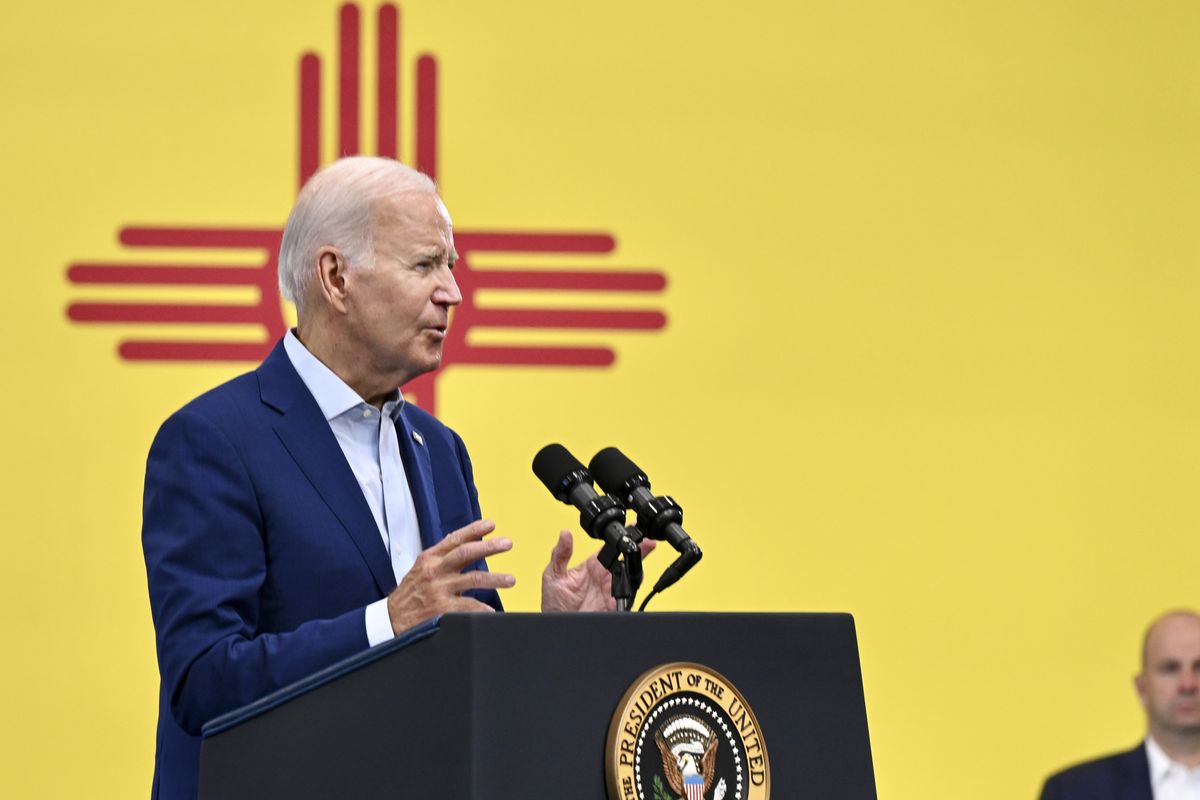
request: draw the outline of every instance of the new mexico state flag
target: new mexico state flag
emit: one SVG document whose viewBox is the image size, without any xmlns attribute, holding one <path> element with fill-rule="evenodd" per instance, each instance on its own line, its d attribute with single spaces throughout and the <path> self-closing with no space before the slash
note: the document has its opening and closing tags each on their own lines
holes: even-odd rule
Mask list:
<svg viewBox="0 0 1200 800">
<path fill-rule="evenodd" d="M 879 795 L 894 800 L 1032 797 L 1045 774 L 1069 761 L 1134 744 L 1143 724 L 1131 687 L 1142 625 L 1164 608 L 1195 604 L 1200 460 L 1199 277 L 1200 8 L 1193 2 L 937 2 L 561 3 L 407 2 L 401 7 L 324 2 L 114 2 L 14 5 L 0 30 L 4 260 L 6 281 L 3 509 L 0 794 L 6 797 L 140 797 L 150 786 L 157 673 L 138 532 L 144 455 L 160 421 L 195 394 L 252 366 L 290 319 L 273 293 L 272 248 L 302 176 L 341 152 L 392 153 L 435 172 L 467 256 L 469 301 L 458 313 L 448 368 L 411 390 L 469 442 L 485 511 L 518 545 L 504 565 L 520 577 L 508 606 L 530 611 L 555 530 L 576 522 L 529 474 L 530 458 L 543 443 L 560 440 L 585 460 L 603 445 L 618 445 L 683 505 L 706 560 L 652 605 L 655 610 L 851 611 L 857 619 Z"/>
</svg>

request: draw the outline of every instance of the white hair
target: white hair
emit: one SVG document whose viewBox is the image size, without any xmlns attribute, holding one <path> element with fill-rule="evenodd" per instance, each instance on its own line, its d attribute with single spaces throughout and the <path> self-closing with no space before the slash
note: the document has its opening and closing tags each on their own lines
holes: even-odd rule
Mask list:
<svg viewBox="0 0 1200 800">
<path fill-rule="evenodd" d="M 356 156 L 339 159 L 313 175 L 301 190 L 284 229 L 278 260 L 279 287 L 281 295 L 301 309 L 313 277 L 316 255 L 320 248 L 328 246 L 339 250 L 350 268 L 370 267 L 374 264 L 373 231 L 374 218 L 381 201 L 408 191 L 437 191 L 434 182 L 424 174 L 389 158 Z"/>
</svg>

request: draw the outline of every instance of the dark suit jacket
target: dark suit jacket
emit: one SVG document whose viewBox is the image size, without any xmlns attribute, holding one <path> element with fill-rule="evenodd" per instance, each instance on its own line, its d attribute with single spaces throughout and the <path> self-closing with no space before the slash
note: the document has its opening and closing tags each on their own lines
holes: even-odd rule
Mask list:
<svg viewBox="0 0 1200 800">
<path fill-rule="evenodd" d="M 1070 767 L 1048 778 L 1043 788 L 1040 800 L 1153 800 L 1149 766 L 1144 743 L 1129 751 L 1108 756 Z"/>
<path fill-rule="evenodd" d="M 366 500 L 321 410 L 288 360 L 281 341 L 260 367 L 201 396 L 171 416 L 161 427 L 148 455 L 142 533 L 161 679 L 153 797 L 173 800 L 196 796 L 201 726 L 207 721 L 368 647 L 364 607 L 386 596 L 396 585 L 388 555 Z M 470 461 L 461 438 L 430 415 L 407 403 L 396 426 L 403 460 L 414 499 L 424 548 L 481 516 Z M 499 608 L 499 596 L 491 590 L 475 596 Z"/>
</svg>

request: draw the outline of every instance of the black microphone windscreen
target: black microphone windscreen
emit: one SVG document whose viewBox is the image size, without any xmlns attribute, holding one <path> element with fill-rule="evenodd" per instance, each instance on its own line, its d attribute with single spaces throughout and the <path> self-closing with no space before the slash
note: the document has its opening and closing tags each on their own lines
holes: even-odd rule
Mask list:
<svg viewBox="0 0 1200 800">
<path fill-rule="evenodd" d="M 632 479 L 639 477 L 646 481 L 644 473 L 628 458 L 615 447 L 608 447 L 598 452 L 589 463 L 589 470 L 596 483 L 608 494 L 620 494 L 624 485 Z"/>
<path fill-rule="evenodd" d="M 562 482 L 574 472 L 584 470 L 584 466 L 561 444 L 553 443 L 542 448 L 535 456 L 532 463 L 533 472 L 553 494 L 557 497 L 562 490 Z"/>
</svg>

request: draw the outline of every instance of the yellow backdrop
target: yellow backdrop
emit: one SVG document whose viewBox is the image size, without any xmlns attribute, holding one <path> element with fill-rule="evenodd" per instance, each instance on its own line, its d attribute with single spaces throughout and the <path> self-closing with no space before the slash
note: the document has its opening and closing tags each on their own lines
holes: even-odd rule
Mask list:
<svg viewBox="0 0 1200 800">
<path fill-rule="evenodd" d="M 458 365 L 438 378 L 437 411 L 470 445 L 485 510 L 518 545 L 504 565 L 520 577 L 507 602 L 518 611 L 536 607 L 538 574 L 557 529 L 574 521 L 529 474 L 530 457 L 544 443 L 560 440 L 585 459 L 605 444 L 620 445 L 681 503 L 707 558 L 690 577 L 655 602 L 657 610 L 851 611 L 857 619 L 879 795 L 893 800 L 1030 798 L 1044 775 L 1067 761 L 1134 744 L 1143 724 L 1130 686 L 1142 624 L 1161 608 L 1195 603 L 1200 461 L 1200 224 L 1200 7 L 1193 0 L 1141 3 L 1051 0 L 863 2 L 411 2 L 401 8 L 401 155 L 413 159 L 413 70 L 422 52 L 437 59 L 437 174 L 459 230 L 609 233 L 612 253 L 479 261 L 479 266 L 660 271 L 668 281 L 661 293 L 494 292 L 479 304 L 662 310 L 665 328 L 633 331 L 474 331 L 475 340 L 612 346 L 611 368 Z M 246 263 L 246 252 L 133 247 L 116 239 L 125 227 L 280 227 L 297 188 L 299 57 L 320 56 L 323 161 L 336 151 L 338 5 L 333 1 L 75 2 L 9 7 L 0 34 L 5 311 L 2 609 L 0 796 L 139 798 L 150 787 L 157 674 L 138 534 L 143 460 L 158 423 L 196 393 L 252 365 L 122 359 L 119 344 L 139 338 L 253 340 L 260 327 L 71 321 L 69 306 L 127 302 L 254 302 L 253 288 L 88 285 L 67 268 L 82 264 Z M 363 5 L 362 150 L 373 153 L 375 5 Z"/>
</svg>

